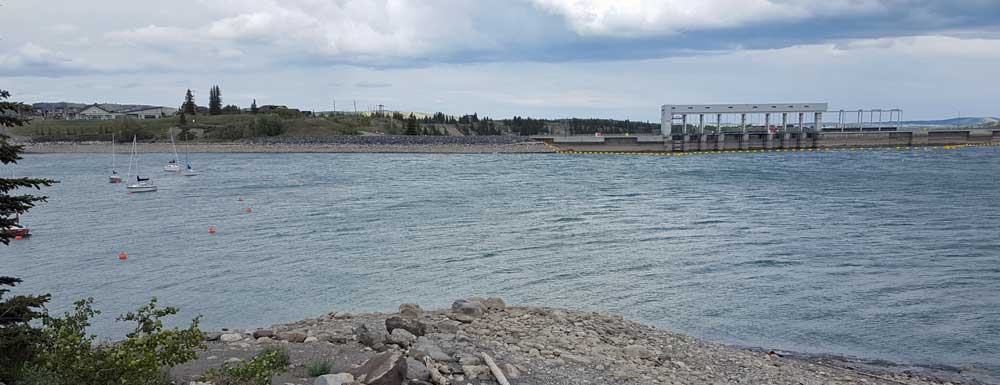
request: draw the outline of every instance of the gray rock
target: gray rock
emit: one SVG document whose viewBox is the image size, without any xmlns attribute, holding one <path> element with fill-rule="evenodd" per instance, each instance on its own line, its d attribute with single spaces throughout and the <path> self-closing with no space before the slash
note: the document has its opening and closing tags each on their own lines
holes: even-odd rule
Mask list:
<svg viewBox="0 0 1000 385">
<path fill-rule="evenodd" d="M 512 379 L 516 379 L 520 377 L 520 371 L 513 365 L 509 363 L 507 363 L 503 365 L 503 370 L 507 375 L 508 378 Z"/>
<path fill-rule="evenodd" d="M 580 364 L 588 365 L 592 363 L 591 359 L 583 356 L 569 353 L 562 353 L 559 357 L 565 361 Z"/>
<path fill-rule="evenodd" d="M 207 332 L 203 333 L 203 340 L 206 341 L 218 341 L 222 334 L 223 333 L 215 332 Z"/>
<path fill-rule="evenodd" d="M 407 371 L 407 361 L 401 352 L 395 351 L 389 351 L 375 354 L 359 367 L 351 370 L 352 373 L 359 382 L 370 385 L 400 385 L 406 377 Z"/>
<path fill-rule="evenodd" d="M 311 343 L 318 342 L 319 340 L 317 337 L 313 336 L 307 336 L 303 342 L 307 343 Z"/>
<path fill-rule="evenodd" d="M 491 312 L 496 311 L 501 311 L 505 310 L 506 306 L 505 302 L 500 298 L 496 297 L 492 297 L 480 302 L 485 306 L 486 310 Z"/>
<path fill-rule="evenodd" d="M 386 319 L 385 323 L 387 332 L 391 333 L 396 329 L 403 329 L 417 336 L 422 336 L 426 334 L 427 328 L 425 324 L 420 321 L 413 319 L 404 318 L 397 316 Z"/>
<path fill-rule="evenodd" d="M 300 343 L 304 342 L 307 337 L 306 334 L 298 332 L 280 332 L 276 334 L 275 339 L 280 340 L 296 343 Z"/>
<path fill-rule="evenodd" d="M 241 334 L 235 333 L 225 333 L 227 334 L 222 334 L 219 338 L 220 341 L 229 343 L 231 342 L 235 342 L 243 340 L 243 336 Z"/>
<path fill-rule="evenodd" d="M 485 313 L 486 307 L 478 300 L 468 299 L 461 299 L 456 301 L 452 305 L 452 310 L 456 313 L 468 316 L 477 317 L 481 316 Z"/>
<path fill-rule="evenodd" d="M 434 333 L 455 334 L 459 329 L 461 322 L 453 320 L 446 320 L 442 321 L 429 324 L 427 326 L 428 331 Z"/>
<path fill-rule="evenodd" d="M 407 348 L 411 346 L 417 339 L 417 337 L 411 333 L 403 329 L 394 329 L 391 333 L 388 338 L 388 342 L 393 343 L 402 347 Z"/>
<path fill-rule="evenodd" d="M 377 330 L 375 331 L 369 330 L 367 326 L 363 324 L 360 324 L 354 327 L 354 332 L 359 343 L 377 350 L 379 347 L 384 345 L 385 338 L 384 334 Z"/>
<path fill-rule="evenodd" d="M 404 303 L 399 306 L 399 312 L 402 317 L 409 318 L 418 318 L 423 314 L 422 310 L 419 305 L 415 304 L 408 303 Z"/>
<path fill-rule="evenodd" d="M 485 366 L 477 365 L 462 365 L 462 371 L 465 376 L 470 379 L 476 378 L 483 379 L 488 378 L 490 371 L 489 367 Z"/>
<path fill-rule="evenodd" d="M 341 385 L 351 383 L 354 381 L 354 376 L 349 373 L 340 373 L 336 374 L 329 374 L 318 377 L 314 383 L 314 385 Z"/>
<path fill-rule="evenodd" d="M 428 340 L 421 338 L 414 344 L 410 350 L 410 354 L 416 359 L 422 361 L 425 356 L 430 358 L 435 361 L 442 362 L 455 362 L 454 358 L 444 352 L 439 346 Z"/>
<path fill-rule="evenodd" d="M 482 361 L 480 358 L 470 354 L 461 354 L 458 361 L 460 365 L 464 366 L 468 366 L 481 365 Z"/>
<path fill-rule="evenodd" d="M 252 333 L 254 339 L 255 339 L 263 337 L 268 337 L 273 338 L 274 334 L 273 330 L 265 329 L 260 329 L 262 330 L 257 330 Z"/>
<path fill-rule="evenodd" d="M 648 359 L 654 356 L 653 352 L 646 347 L 641 345 L 627 345 L 623 350 L 626 357 L 644 359 Z"/>
<path fill-rule="evenodd" d="M 412 380 L 416 380 L 427 381 L 430 379 L 430 371 L 424 364 L 417 360 L 412 358 L 407 358 L 407 369 L 406 378 L 410 380 L 412 385 Z"/>
<path fill-rule="evenodd" d="M 329 335 L 324 338 L 325 341 L 335 344 L 346 344 L 348 341 L 348 337 L 339 335 Z"/>
</svg>

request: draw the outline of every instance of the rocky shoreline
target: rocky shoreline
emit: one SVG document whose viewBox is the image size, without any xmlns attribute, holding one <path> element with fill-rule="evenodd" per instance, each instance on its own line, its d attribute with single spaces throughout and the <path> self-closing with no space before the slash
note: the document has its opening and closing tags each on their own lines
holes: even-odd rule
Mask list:
<svg viewBox="0 0 1000 385">
<path fill-rule="evenodd" d="M 274 378 L 271 384 L 362 384 L 393 385 L 498 384 L 502 376 L 511 384 L 537 385 L 586 384 L 882 384 L 932 384 L 979 383 L 967 378 L 946 378 L 922 374 L 855 368 L 832 361 L 813 360 L 713 343 L 651 327 L 610 314 L 535 307 L 509 307 L 499 298 L 456 300 L 451 309 L 426 311 L 414 304 L 401 304 L 397 314 L 376 313 L 364 314 L 332 313 L 313 319 L 263 329 L 206 333 L 207 347 L 196 361 L 174 368 L 172 374 L 179 383 L 194 384 L 199 374 L 222 363 L 246 360 L 265 347 L 277 344 L 287 347 L 292 364 L 288 372 Z M 306 372 L 307 363 L 317 359 L 331 360 L 334 366 L 328 375 L 311 378 Z"/>
<path fill-rule="evenodd" d="M 186 150 L 195 153 L 431 153 L 454 154 L 483 154 L 502 153 L 507 154 L 530 153 L 547 153 L 552 152 L 544 144 L 521 137 L 410 137 L 388 136 L 345 136 L 319 140 L 304 139 L 296 140 L 275 140 L 252 142 L 200 142 L 185 144 Z M 97 153 L 111 153 L 111 144 L 107 142 L 24 142 L 26 154 Z M 174 151 L 170 143 L 141 143 L 141 151 L 145 153 L 170 153 Z M 117 152 L 127 154 L 129 150 L 129 145 L 118 145 Z"/>
</svg>

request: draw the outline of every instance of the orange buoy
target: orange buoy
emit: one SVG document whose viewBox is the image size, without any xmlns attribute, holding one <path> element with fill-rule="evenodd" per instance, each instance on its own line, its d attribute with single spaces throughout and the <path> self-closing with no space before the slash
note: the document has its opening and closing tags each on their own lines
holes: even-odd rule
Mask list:
<svg viewBox="0 0 1000 385">
<path fill-rule="evenodd" d="M 248 208 L 250 207 L 246 208 L 246 212 L 248 213 L 252 213 L 252 208 Z"/>
<path fill-rule="evenodd" d="M 126 260 L 127 258 L 127 254 L 125 252 L 121 252 L 118 257 L 120 261 L 121 260 Z"/>
<path fill-rule="evenodd" d="M 17 236 L 16 237 L 15 235 L 14 240 L 22 240 L 23 238 L 23 236 L 19 235 Z"/>
<path fill-rule="evenodd" d="M 210 227 L 208 231 L 210 234 L 214 234 L 216 233 L 216 229 L 214 227 Z"/>
</svg>

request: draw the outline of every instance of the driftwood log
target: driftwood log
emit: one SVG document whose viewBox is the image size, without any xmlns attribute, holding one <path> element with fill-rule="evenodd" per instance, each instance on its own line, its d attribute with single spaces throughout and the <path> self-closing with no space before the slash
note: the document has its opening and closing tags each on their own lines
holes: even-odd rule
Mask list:
<svg viewBox="0 0 1000 385">
<path fill-rule="evenodd" d="M 481 355 L 497 381 L 501 385 L 511 385 L 500 368 L 499 368 L 495 362 L 489 355 L 485 353 L 481 353 Z"/>
</svg>

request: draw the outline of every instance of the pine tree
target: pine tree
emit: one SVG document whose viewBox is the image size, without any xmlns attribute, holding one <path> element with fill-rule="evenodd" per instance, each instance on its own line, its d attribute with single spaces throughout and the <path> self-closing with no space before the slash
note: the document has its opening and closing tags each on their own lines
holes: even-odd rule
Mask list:
<svg viewBox="0 0 1000 385">
<path fill-rule="evenodd" d="M 0 229 L 11 228 L 16 222 L 16 215 L 23 214 L 33 207 L 35 203 L 45 201 L 46 197 L 42 196 L 22 195 L 7 195 L 12 191 L 19 188 L 32 188 L 39 189 L 57 182 L 52 180 L 31 178 L 15 178 L 8 179 L 0 178 Z M 20 102 L 9 102 L 5 100 L 11 95 L 6 90 L 0 90 L 0 128 L 23 126 L 29 120 L 21 116 L 30 111 L 30 107 Z M 7 135 L 0 133 L 0 164 L 15 164 L 22 158 L 18 155 L 23 151 L 23 146 L 10 144 Z M 0 233 L 0 243 L 7 244 L 11 237 L 5 233 Z"/>
<path fill-rule="evenodd" d="M 178 114 L 178 125 L 181 126 L 185 126 L 187 123 L 186 114 L 183 112 L 182 112 Z"/>
<path fill-rule="evenodd" d="M 417 120 L 414 114 L 411 113 L 407 120 L 406 126 L 405 135 L 419 135 L 419 129 Z"/>
<path fill-rule="evenodd" d="M 182 105 L 182 109 L 183 113 L 191 115 L 196 115 L 196 107 L 192 90 L 188 89 L 186 94 L 184 103 Z"/>
<path fill-rule="evenodd" d="M 210 115 L 218 115 L 222 114 L 222 106 L 221 91 L 218 85 L 214 85 L 210 90 L 209 111 Z"/>
<path fill-rule="evenodd" d="M 252 114 L 256 114 L 258 113 L 258 109 L 255 98 L 253 101 L 251 105 L 250 110 Z"/>
</svg>

